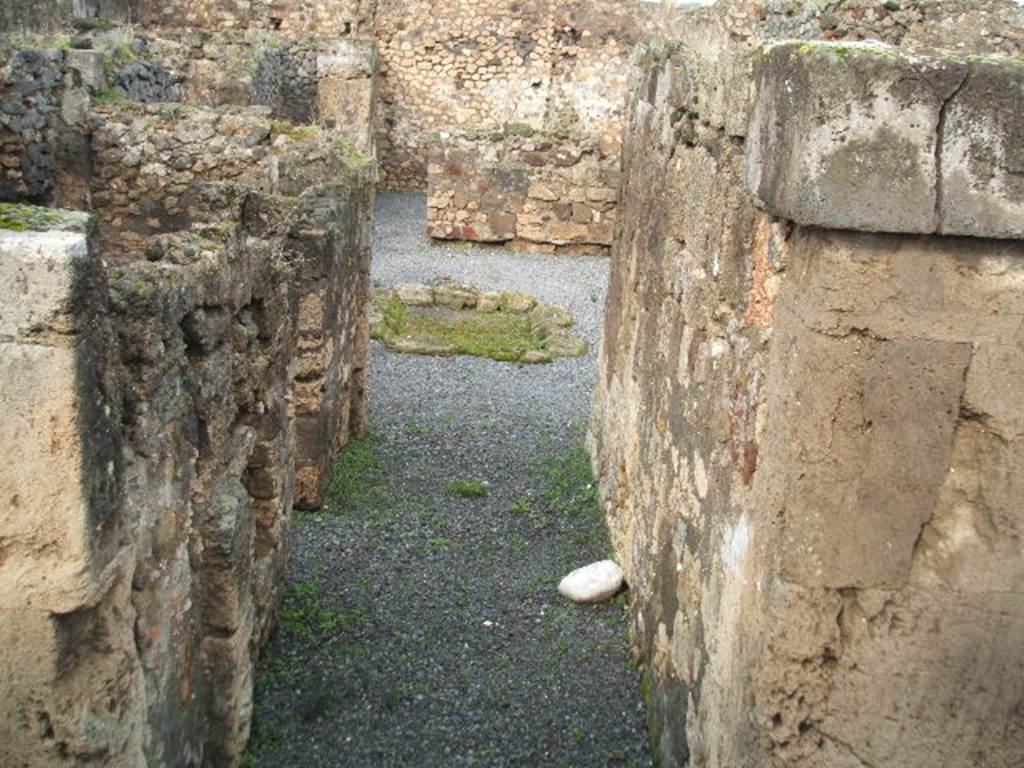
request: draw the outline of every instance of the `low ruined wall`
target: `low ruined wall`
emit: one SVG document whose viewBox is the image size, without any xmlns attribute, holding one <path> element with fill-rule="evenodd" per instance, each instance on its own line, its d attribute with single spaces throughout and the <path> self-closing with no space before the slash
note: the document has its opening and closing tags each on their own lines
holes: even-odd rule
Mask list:
<svg viewBox="0 0 1024 768">
<path fill-rule="evenodd" d="M 146 49 L 140 59 L 153 62 L 168 72 L 181 91 L 180 100 L 192 106 L 267 106 L 274 118 L 297 124 L 317 124 L 344 134 L 364 153 L 374 154 L 374 115 L 377 86 L 377 53 L 374 41 L 347 37 L 316 37 L 290 38 L 276 32 L 252 30 L 211 34 L 190 30 L 149 32 L 145 35 Z M 106 47 L 101 39 L 96 43 L 99 49 Z"/>
<path fill-rule="evenodd" d="M 798 44 L 750 50 L 776 32 L 778 2 L 755 15 L 741 2 L 696 13 L 674 42 L 649 48 L 631 105 L 592 440 L 597 471 L 614 543 L 632 591 L 636 643 L 647 665 L 652 745 L 666 766 L 1005 766 L 1024 761 L 1021 720 L 1024 607 L 1018 587 L 1024 568 L 1019 541 L 1023 403 L 1018 395 L 1024 310 L 1024 248 L 1015 162 L 1020 110 L 1001 105 L 1002 95 L 1022 92 L 1020 63 L 848 45 Z M 1013 23 L 1000 30 L 976 7 L 948 5 L 960 25 L 946 40 L 977 39 L 984 24 L 991 55 L 1024 26 L 1020 8 L 1005 3 L 997 10 Z M 892 30 L 892 15 L 875 14 L 863 30 Z M 927 27 L 910 24 L 896 39 L 907 43 Z M 837 28 L 831 18 L 813 32 Z"/>
<path fill-rule="evenodd" d="M 0 32 L 36 32 L 60 30 L 68 26 L 69 22 L 76 21 L 81 24 L 88 24 L 102 18 L 108 22 L 138 22 L 141 17 L 140 6 L 141 0 L 6 0 L 0 8 Z"/>
<path fill-rule="evenodd" d="M 4 647 L 0 663 L 7 689 L 0 711 L 0 764 L 24 766 L 63 764 L 180 766 L 237 764 L 248 736 L 255 657 L 273 622 L 291 509 L 319 506 L 331 466 L 350 435 L 364 430 L 370 239 L 376 166 L 339 133 L 276 123 L 260 108 L 209 109 L 125 103 L 90 111 L 88 192 L 99 218 L 8 206 L 0 208 L 0 267 L 11 293 L 0 315 L 0 351 L 12 358 L 0 380 L 0 395 L 10 414 L 0 446 L 9 452 L 0 480 L 0 497 L 11 501 L 0 517 L 0 594 Z M 26 452 L 33 456 L 31 473 L 21 465 Z"/>
<path fill-rule="evenodd" d="M 88 208 L 93 161 L 108 165 L 104 145 L 119 146 L 121 135 L 109 137 L 110 125 L 95 126 L 90 117 L 93 107 L 124 108 L 123 102 L 180 103 L 192 107 L 266 107 L 266 116 L 285 123 L 317 125 L 346 138 L 364 155 L 376 155 L 374 124 L 377 99 L 377 52 L 372 41 L 343 38 L 289 39 L 276 33 L 247 31 L 213 36 L 196 32 L 135 33 L 130 29 L 115 28 L 75 35 L 75 48 L 68 47 L 70 38 L 34 35 L 17 44 L 0 44 L 0 201 L 28 201 L 71 208 Z M 125 165 L 134 168 L 142 187 L 163 189 L 194 172 L 185 153 L 177 152 L 173 165 L 165 168 L 175 179 L 150 177 L 159 164 L 132 162 L 133 153 L 158 161 L 174 148 L 158 146 L 142 135 L 126 154 Z M 251 158 L 233 150 L 238 141 L 227 141 L 242 128 L 238 125 L 219 136 L 199 128 L 177 143 L 225 142 L 230 158 L 216 161 L 226 173 L 229 166 L 239 166 L 239 174 Z M 188 109 L 165 112 L 164 122 L 190 121 Z M 104 209 L 111 200 L 101 200 L 94 207 Z M 213 167 L 198 171 L 214 178 Z M 173 190 L 167 208 L 176 208 Z"/>
<path fill-rule="evenodd" d="M 615 209 L 620 172 L 617 151 L 598 141 L 539 134 L 522 125 L 491 133 L 440 137 L 428 168 L 428 234 L 434 238 L 502 244 L 538 251 L 604 252 L 613 240 Z"/>
<path fill-rule="evenodd" d="M 172 29 L 195 28 L 218 32 L 241 29 L 261 29 L 279 32 L 290 37 L 303 37 L 359 35 L 369 31 L 377 0 L 232 0 L 225 2 L 218 0 L 137 0 L 141 8 L 141 17 L 144 24 Z"/>
</svg>

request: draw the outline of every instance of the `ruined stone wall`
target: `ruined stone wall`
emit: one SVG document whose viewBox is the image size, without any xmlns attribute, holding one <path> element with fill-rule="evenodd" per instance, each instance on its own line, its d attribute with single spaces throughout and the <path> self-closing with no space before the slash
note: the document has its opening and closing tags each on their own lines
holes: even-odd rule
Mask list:
<svg viewBox="0 0 1024 768">
<path fill-rule="evenodd" d="M 428 166 L 428 234 L 433 238 L 485 242 L 539 251 L 604 252 L 612 242 L 619 175 L 619 155 L 610 153 L 599 142 L 542 134 L 520 126 L 518 135 L 509 130 L 437 139 L 439 150 Z"/>
<path fill-rule="evenodd" d="M 108 22 L 136 22 L 140 20 L 140 0 L 6 0 L 0 8 L 0 31 L 25 32 L 59 31 L 67 27 L 69 23 L 76 22 L 84 26 L 90 26 L 102 18 Z"/>
<path fill-rule="evenodd" d="M 592 440 L 597 471 L 615 547 L 631 587 L 637 645 L 646 663 L 653 749 L 666 766 L 1005 766 L 1024 761 L 1021 631 L 1021 425 L 1024 403 L 1017 397 L 1024 309 L 1024 250 L 1016 166 L 1020 110 L 1000 100 L 1022 91 L 1020 63 L 848 45 L 797 44 L 750 52 L 780 30 L 765 24 L 800 23 L 810 37 L 840 26 L 780 13 L 782 2 L 757 8 L 738 2 L 696 13 L 675 31 L 676 42 L 650 46 L 638 59 L 646 72 L 633 89 Z M 958 21 L 943 44 L 984 39 L 980 54 L 999 52 L 1024 26 L 1020 7 L 1009 4 L 948 3 L 944 11 Z M 896 23 L 881 5 L 860 4 L 872 14 L 851 36 L 880 37 Z M 894 40 L 935 42 L 935 25 L 910 23 Z"/>
<path fill-rule="evenodd" d="M 87 204 L 88 148 L 88 94 L 83 84 L 88 77 L 89 63 L 78 51 L 63 51 L 56 48 L 20 48 L 0 45 L 0 192 L 0 202 L 21 200 L 74 207 Z"/>
<path fill-rule="evenodd" d="M 228 124 L 243 117 L 225 117 L 220 130 L 184 108 L 164 111 L 163 122 L 192 124 L 192 129 L 183 128 L 179 142 L 224 145 L 229 158 L 208 158 L 207 167 L 191 168 L 190 153 L 179 145 L 170 167 L 140 161 L 170 154 L 171 147 L 158 147 L 144 135 L 124 156 L 104 157 L 106 143 L 116 152 L 126 127 L 105 123 L 98 129 L 89 118 L 93 107 L 121 107 L 121 102 L 182 103 L 191 107 L 264 106 L 285 133 L 293 132 L 286 124 L 318 125 L 352 142 L 359 153 L 375 155 L 373 126 L 376 101 L 376 47 L 370 42 L 346 38 L 293 40 L 263 31 L 212 36 L 196 32 L 135 33 L 123 28 L 77 35 L 74 49 L 67 46 L 68 38 L 37 36 L 24 39 L 25 46 L 0 43 L 0 201 L 24 200 L 73 208 L 88 208 L 94 154 L 107 169 L 122 163 L 136 175 L 122 182 L 163 192 L 194 174 L 227 178 L 259 159 L 260 149 L 238 152 L 239 141 L 230 138 L 244 127 Z M 166 206 L 173 209 L 180 190 L 171 190 Z M 118 200 L 102 199 L 95 206 L 106 208 Z M 258 145 L 267 135 L 247 140 Z"/>
<path fill-rule="evenodd" d="M 375 23 L 382 63 L 379 132 L 384 184 L 395 187 L 423 188 L 434 133 L 501 129 L 508 124 L 521 124 L 552 133 L 566 132 L 581 139 L 604 140 L 610 154 L 617 154 L 631 50 L 651 22 L 651 4 L 597 0 L 567 3 L 538 0 L 486 2 L 471 0 L 395 2 L 380 2 Z"/>
<path fill-rule="evenodd" d="M 143 24 L 172 29 L 195 28 L 216 32 L 243 29 L 258 29 L 275 31 L 290 37 L 339 37 L 349 35 L 364 35 L 369 30 L 376 8 L 376 0 L 236 0 L 167 0 L 159 2 L 155 0 L 139 0 Z"/>
<path fill-rule="evenodd" d="M 3 641 L 0 668 L 8 694 L 0 707 L 0 764 L 18 766 L 81 764 L 120 766 L 235 765 L 248 737 L 254 659 L 272 624 L 292 507 L 318 507 L 334 460 L 351 434 L 364 430 L 369 248 L 376 166 L 339 132 L 270 119 L 274 107 L 197 107 L 102 98 L 112 70 L 102 64 L 112 50 L 29 52 L 3 86 L 23 94 L 27 115 L 57 116 L 41 130 L 26 122 L 17 135 L 60 154 L 69 124 L 60 108 L 68 95 L 81 96 L 79 199 L 96 208 L 96 219 L 7 205 L 0 208 L 0 267 L 10 294 L 1 313 L 0 351 L 12 358 L 0 380 L 0 395 L 10 415 L 0 442 L 8 469 L 0 477 L 0 583 Z M 26 141 L 10 148 L 8 198 L 34 200 L 25 172 Z M 63 165 L 49 165 L 42 197 L 66 196 Z M 135 60 L 154 61 L 173 74 L 174 58 L 150 59 L 148 47 L 137 47 Z M 31 472 L 21 471 L 25 454 L 33 455 Z"/>
</svg>

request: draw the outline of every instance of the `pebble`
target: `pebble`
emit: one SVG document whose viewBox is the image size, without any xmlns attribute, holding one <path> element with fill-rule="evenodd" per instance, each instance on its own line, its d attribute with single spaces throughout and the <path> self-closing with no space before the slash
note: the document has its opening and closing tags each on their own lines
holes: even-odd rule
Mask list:
<svg viewBox="0 0 1024 768">
<path fill-rule="evenodd" d="M 602 602 L 614 596 L 623 586 L 623 572 L 620 566 L 611 560 L 602 560 L 574 570 L 562 579 L 558 588 L 561 594 L 576 602 L 583 603 L 591 603 Z"/>
</svg>

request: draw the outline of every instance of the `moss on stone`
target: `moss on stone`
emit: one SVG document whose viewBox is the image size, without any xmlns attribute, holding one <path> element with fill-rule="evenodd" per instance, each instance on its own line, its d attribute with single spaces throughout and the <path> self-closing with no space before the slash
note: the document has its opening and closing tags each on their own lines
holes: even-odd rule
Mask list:
<svg viewBox="0 0 1024 768">
<path fill-rule="evenodd" d="M 310 124 L 297 124 L 286 121 L 278 120 L 271 121 L 271 127 L 274 138 L 282 136 L 294 141 L 306 141 L 318 138 L 321 134 L 321 130 L 318 126 Z"/>
<path fill-rule="evenodd" d="M 519 361 L 532 350 L 539 349 L 540 344 L 534 340 L 530 323 L 526 316 L 507 313 L 484 314 L 466 311 L 406 307 L 399 299 L 393 299 L 383 308 L 384 322 L 374 331 L 374 337 L 382 340 L 395 351 L 429 354 L 465 354 L 484 357 L 499 361 Z"/>
<path fill-rule="evenodd" d="M 537 131 L 529 124 L 520 122 L 506 123 L 504 129 L 504 134 L 511 136 L 531 137 L 535 135 Z"/>
<path fill-rule="evenodd" d="M 660 744 L 661 738 L 653 692 L 652 670 L 647 666 L 642 674 L 640 688 L 648 725 L 647 734 L 649 747 L 655 766 L 661 768 L 663 762 L 660 757 Z"/>
<path fill-rule="evenodd" d="M 500 294 L 496 305 L 488 310 L 458 309 L 458 303 L 447 307 L 439 299 L 434 306 L 409 306 L 393 292 L 378 292 L 373 298 L 374 319 L 371 323 L 371 334 L 396 352 L 445 356 L 463 354 L 484 357 L 502 362 L 516 362 L 530 364 L 546 363 L 557 357 L 577 357 L 587 353 L 586 341 L 563 330 L 573 324 L 572 316 L 563 308 L 537 304 L 536 299 L 525 294 L 511 293 Z M 472 295 L 472 289 L 462 289 Z"/>
<path fill-rule="evenodd" d="M 84 228 L 88 220 L 88 215 L 80 212 L 60 209 L 9 203 L 0 203 L 0 229 L 15 232 L 61 230 L 61 229 L 78 231 Z"/>
<path fill-rule="evenodd" d="M 120 91 L 109 89 L 96 93 L 92 98 L 92 103 L 97 106 L 120 104 L 128 101 L 127 96 Z"/>
<path fill-rule="evenodd" d="M 340 135 L 335 138 L 334 143 L 335 147 L 339 150 L 344 158 L 355 167 L 360 168 L 368 166 L 374 162 L 373 159 L 361 152 L 349 138 L 343 135 Z"/>
</svg>

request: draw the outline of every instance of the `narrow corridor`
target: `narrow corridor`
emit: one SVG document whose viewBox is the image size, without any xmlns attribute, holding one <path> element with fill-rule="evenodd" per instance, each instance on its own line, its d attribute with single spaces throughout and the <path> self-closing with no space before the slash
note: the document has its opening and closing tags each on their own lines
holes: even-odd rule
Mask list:
<svg viewBox="0 0 1024 768">
<path fill-rule="evenodd" d="M 375 341 L 371 354 L 371 436 L 351 446 L 337 468 L 326 507 L 315 514 L 298 513 L 293 523 L 293 546 L 279 628 L 258 668 L 253 736 L 247 766 L 649 766 L 638 670 L 630 653 L 623 595 L 605 606 L 577 606 L 560 597 L 555 586 L 567 571 L 607 555 L 608 545 L 583 445 L 593 386 L 608 263 L 605 258 L 517 254 L 497 250 L 433 245 L 426 241 L 422 195 L 388 194 L 379 197 L 373 275 L 378 287 L 446 278 L 484 288 L 523 291 L 570 309 L 578 321 L 575 330 L 591 343 L 586 357 L 527 367 L 471 357 L 440 358 L 393 354 Z"/>
</svg>

